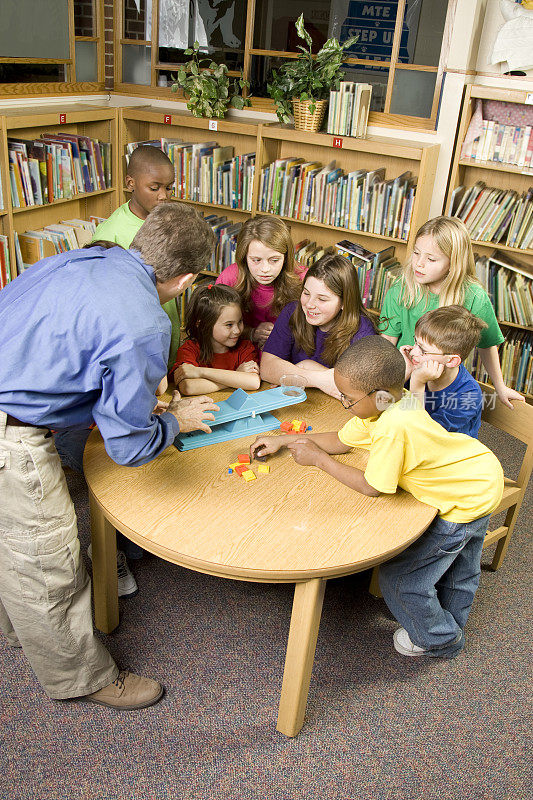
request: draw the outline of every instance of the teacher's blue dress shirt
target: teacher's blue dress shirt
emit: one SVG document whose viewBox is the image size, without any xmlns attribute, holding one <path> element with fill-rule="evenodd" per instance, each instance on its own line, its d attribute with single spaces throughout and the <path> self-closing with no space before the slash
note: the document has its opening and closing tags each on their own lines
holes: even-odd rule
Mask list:
<svg viewBox="0 0 533 800">
<path fill-rule="evenodd" d="M 171 331 L 170 319 L 161 308 L 153 269 L 145 264 L 135 250 L 93 248 L 72 251 L 45 259 L 30 267 L 0 292 L 0 409 L 22 421 L 56 430 L 88 427 L 94 420 L 103 436 L 107 453 L 118 464 L 141 465 L 150 461 L 172 443 L 179 430 L 179 424 L 173 414 L 154 415 L 155 390 L 166 373 Z"/>
</svg>

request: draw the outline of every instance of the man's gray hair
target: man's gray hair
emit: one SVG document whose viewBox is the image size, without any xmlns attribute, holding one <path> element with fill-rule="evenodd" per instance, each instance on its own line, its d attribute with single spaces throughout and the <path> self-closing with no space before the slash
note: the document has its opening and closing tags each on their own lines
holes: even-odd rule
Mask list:
<svg viewBox="0 0 533 800">
<path fill-rule="evenodd" d="M 178 202 L 161 203 L 152 210 L 132 241 L 130 247 L 139 251 L 144 262 L 153 267 L 157 281 L 163 283 L 179 275 L 190 273 L 197 273 L 207 268 L 216 242 L 215 236 L 210 226 L 193 207 Z"/>
</svg>

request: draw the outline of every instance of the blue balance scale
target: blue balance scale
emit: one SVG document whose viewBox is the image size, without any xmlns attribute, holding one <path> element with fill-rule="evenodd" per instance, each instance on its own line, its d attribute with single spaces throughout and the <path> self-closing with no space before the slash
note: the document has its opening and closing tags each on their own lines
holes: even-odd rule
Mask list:
<svg viewBox="0 0 533 800">
<path fill-rule="evenodd" d="M 268 411 L 304 402 L 307 397 L 305 391 L 297 387 L 278 387 L 250 395 L 238 388 L 227 400 L 217 403 L 219 411 L 214 412 L 215 420 L 207 423 L 212 429 L 211 433 L 201 431 L 179 434 L 174 441 L 174 445 L 181 451 L 190 450 L 212 444 L 275 430 L 280 428 L 281 422 Z"/>
</svg>

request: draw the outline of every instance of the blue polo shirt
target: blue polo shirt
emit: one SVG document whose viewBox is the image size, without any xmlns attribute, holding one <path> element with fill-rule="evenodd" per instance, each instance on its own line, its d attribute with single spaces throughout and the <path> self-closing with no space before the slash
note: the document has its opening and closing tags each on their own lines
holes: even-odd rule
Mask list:
<svg viewBox="0 0 533 800">
<path fill-rule="evenodd" d="M 0 292 L 0 409 L 25 422 L 54 429 L 83 428 L 95 422 L 104 440 L 107 453 L 119 464 L 140 465 L 149 462 L 172 443 L 180 428 L 173 414 L 154 415 L 155 390 L 167 371 L 171 324 L 160 304 L 153 269 L 144 263 L 136 250 L 94 248 L 71 251 L 45 259 L 32 266 Z"/>
</svg>

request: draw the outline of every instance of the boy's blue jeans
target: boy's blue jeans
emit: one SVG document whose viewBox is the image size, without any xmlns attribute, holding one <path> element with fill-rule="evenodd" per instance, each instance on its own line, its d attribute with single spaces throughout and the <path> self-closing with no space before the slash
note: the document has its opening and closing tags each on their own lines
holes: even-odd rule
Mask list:
<svg viewBox="0 0 533 800">
<path fill-rule="evenodd" d="M 490 514 L 468 523 L 454 523 L 437 517 L 423 535 L 402 553 L 380 566 L 379 573 L 380 587 L 388 607 L 398 621 L 407 631 L 412 642 L 429 651 L 428 656 L 452 658 L 464 647 L 464 629 L 479 582 L 481 552 Z"/>
<path fill-rule="evenodd" d="M 62 463 L 77 472 L 83 474 L 83 454 L 86 443 L 91 431 L 90 427 L 81 429 L 70 429 L 62 431 L 57 431 L 54 435 L 54 443 Z"/>
</svg>

